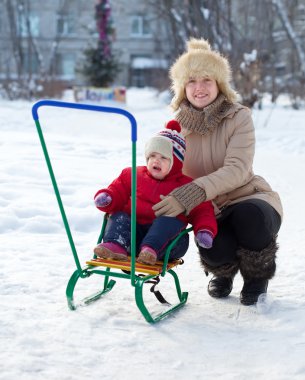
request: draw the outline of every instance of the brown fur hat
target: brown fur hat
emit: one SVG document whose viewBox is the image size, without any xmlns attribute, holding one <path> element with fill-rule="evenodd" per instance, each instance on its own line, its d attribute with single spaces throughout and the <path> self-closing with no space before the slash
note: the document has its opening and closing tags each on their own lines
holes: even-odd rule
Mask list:
<svg viewBox="0 0 305 380">
<path fill-rule="evenodd" d="M 185 99 L 185 86 L 190 78 L 202 78 L 207 77 L 216 80 L 219 89 L 230 102 L 235 102 L 237 99 L 237 94 L 230 85 L 231 75 L 231 69 L 228 60 L 218 52 L 211 49 L 211 47 L 207 40 L 191 38 L 187 43 L 187 51 L 177 58 L 177 59 L 170 69 L 170 78 L 172 82 L 172 88 L 174 95 L 171 105 L 174 110 L 178 109 L 183 99 Z"/>
</svg>

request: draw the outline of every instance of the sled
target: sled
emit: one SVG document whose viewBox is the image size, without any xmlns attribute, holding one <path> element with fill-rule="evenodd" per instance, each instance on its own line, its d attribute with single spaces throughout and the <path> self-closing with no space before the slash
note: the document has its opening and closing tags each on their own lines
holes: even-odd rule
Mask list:
<svg viewBox="0 0 305 380">
<path fill-rule="evenodd" d="M 125 110 L 120 108 L 47 100 L 42 100 L 35 103 L 32 108 L 32 115 L 35 122 L 41 145 L 59 207 L 61 215 L 74 259 L 76 267 L 69 280 L 66 289 L 66 296 L 68 305 L 71 310 L 75 310 L 77 306 L 74 301 L 74 290 L 79 279 L 86 279 L 93 275 L 100 275 L 104 277 L 103 285 L 99 291 L 83 299 L 80 303 L 82 305 L 87 305 L 97 300 L 107 293 L 111 291 L 116 282 L 113 278 L 127 279 L 134 288 L 136 305 L 148 323 L 154 323 L 159 321 L 180 308 L 186 303 L 189 293 L 181 291 L 180 282 L 177 274 L 173 269 L 184 262 L 180 259 L 169 262 L 169 256 L 172 249 L 180 238 L 193 229 L 191 227 L 185 229 L 168 245 L 163 262 L 157 262 L 156 265 L 151 266 L 141 264 L 136 261 L 136 186 L 136 153 L 137 131 L 137 124 L 133 115 Z M 99 258 L 95 255 L 87 261 L 85 266 L 81 266 L 61 197 L 46 145 L 38 115 L 38 109 L 43 106 L 60 107 L 65 108 L 117 114 L 124 116 L 129 120 L 131 127 L 132 174 L 132 187 L 131 202 L 132 206 L 131 221 L 131 245 L 130 260 L 126 261 L 122 261 Z M 144 303 L 143 294 L 143 286 L 147 283 L 158 283 L 162 277 L 167 275 L 172 276 L 178 300 L 175 305 L 168 304 L 164 311 L 156 315 L 150 312 Z M 102 241 L 108 218 L 108 214 L 105 214 L 97 244 Z"/>
</svg>

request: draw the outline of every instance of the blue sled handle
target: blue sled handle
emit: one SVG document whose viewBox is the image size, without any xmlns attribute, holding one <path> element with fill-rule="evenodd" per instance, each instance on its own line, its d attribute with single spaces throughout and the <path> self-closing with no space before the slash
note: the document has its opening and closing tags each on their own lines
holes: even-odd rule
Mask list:
<svg viewBox="0 0 305 380">
<path fill-rule="evenodd" d="M 79 109 L 84 110 L 101 112 L 108 113 L 113 113 L 122 115 L 128 118 L 131 124 L 131 141 L 136 143 L 137 139 L 137 124 L 135 119 L 133 115 L 127 111 L 123 109 L 115 107 L 100 106 L 78 103 L 65 102 L 52 100 L 42 100 L 35 103 L 32 108 L 32 112 L 33 118 L 35 122 L 39 120 L 38 113 L 38 108 L 42 106 L 49 106 L 65 108 Z"/>
</svg>

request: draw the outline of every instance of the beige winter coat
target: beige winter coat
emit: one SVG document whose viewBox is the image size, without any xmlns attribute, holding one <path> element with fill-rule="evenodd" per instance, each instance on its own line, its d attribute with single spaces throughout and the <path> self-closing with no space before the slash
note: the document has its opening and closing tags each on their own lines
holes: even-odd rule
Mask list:
<svg viewBox="0 0 305 380">
<path fill-rule="evenodd" d="M 252 198 L 261 199 L 269 203 L 282 217 L 283 213 L 281 202 L 278 194 L 272 190 L 269 184 L 260 176 L 254 175 L 253 170 L 253 161 L 255 149 L 255 135 L 250 110 L 242 105 L 235 103 L 226 112 L 219 125 L 210 133 L 206 135 L 202 135 L 183 128 L 182 132 L 186 139 L 186 151 L 183 170 L 185 174 L 195 179 L 195 183 L 206 190 L 207 200 L 213 200 L 216 215 L 224 207 L 228 205 Z"/>
</svg>

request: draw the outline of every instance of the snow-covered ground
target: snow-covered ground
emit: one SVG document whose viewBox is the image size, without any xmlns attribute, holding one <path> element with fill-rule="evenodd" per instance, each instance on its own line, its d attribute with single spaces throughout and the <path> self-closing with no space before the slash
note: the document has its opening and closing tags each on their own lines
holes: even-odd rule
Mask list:
<svg viewBox="0 0 305 380">
<path fill-rule="evenodd" d="M 268 105 L 262 110 L 253 112 L 256 129 L 257 143 L 255 171 L 266 178 L 281 195 L 286 215 L 279 236 L 280 247 L 277 274 L 270 284 L 268 295 L 256 306 L 246 307 L 239 304 L 239 294 L 242 284 L 241 276 L 237 275 L 231 296 L 224 300 L 215 300 L 208 296 L 206 289 L 209 280 L 200 268 L 195 246 L 193 241 L 185 258 L 185 264 L 177 269 L 183 290 L 190 292 L 186 307 L 155 325 L 148 325 L 135 305 L 133 289 L 127 281 L 118 279 L 114 289 L 102 299 L 88 306 L 71 311 L 66 307 L 65 286 L 74 269 L 74 263 L 51 184 L 31 113 L 31 103 L 0 101 L 0 108 L 0 211 L 1 270 L 0 275 L 0 380 L 42 380 L 125 379 L 210 379 L 219 377 L 223 379 L 305 379 L 305 258 L 304 190 L 305 186 L 305 111 L 295 111 L 282 105 L 274 108 Z M 81 262 L 89 258 L 98 236 L 102 215 L 93 205 L 93 195 L 97 189 L 107 184 L 126 166 L 131 165 L 130 128 L 127 120 L 119 116 L 44 107 L 38 111 Z M 163 127 L 165 121 L 172 117 L 171 112 L 153 90 L 129 89 L 125 108 L 134 114 L 138 122 L 138 164 L 143 164 L 143 146 L 146 139 Z M 79 299 L 101 287 L 103 278 L 98 275 L 79 282 L 75 295 Z M 166 276 L 160 288 L 170 300 L 174 296 Z M 162 308 L 147 289 L 147 302 L 155 310 Z"/>
</svg>

